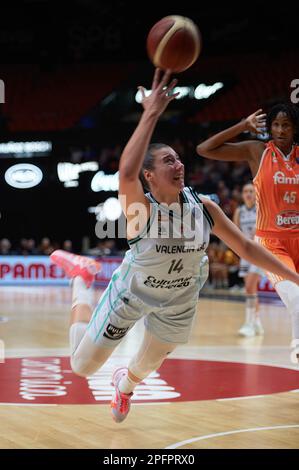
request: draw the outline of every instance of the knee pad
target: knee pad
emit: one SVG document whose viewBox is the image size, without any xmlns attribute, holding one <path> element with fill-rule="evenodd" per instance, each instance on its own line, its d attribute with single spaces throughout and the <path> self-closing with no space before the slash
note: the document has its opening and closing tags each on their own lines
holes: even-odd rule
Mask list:
<svg viewBox="0 0 299 470">
<path fill-rule="evenodd" d="M 85 327 L 81 324 L 77 323 L 72 326 L 72 330 L 70 335 L 73 342 L 70 347 L 75 346 L 77 341 L 81 338 L 75 349 L 72 349 L 71 360 L 71 366 L 74 373 L 82 377 L 86 377 L 95 373 L 100 368 L 113 352 L 114 348 L 104 348 L 93 342 L 86 330 L 86 323 Z"/>
</svg>

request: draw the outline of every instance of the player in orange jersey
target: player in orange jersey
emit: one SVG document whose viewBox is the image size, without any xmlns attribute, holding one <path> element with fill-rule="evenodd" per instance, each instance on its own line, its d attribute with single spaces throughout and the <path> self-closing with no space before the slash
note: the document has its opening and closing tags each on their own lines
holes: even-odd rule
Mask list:
<svg viewBox="0 0 299 470">
<path fill-rule="evenodd" d="M 295 272 L 299 272 L 299 196 L 298 192 L 299 178 L 299 148 L 296 143 L 299 133 L 299 112 L 295 105 L 289 104 L 278 104 L 271 109 L 268 115 L 264 114 L 260 109 L 237 124 L 213 136 L 197 146 L 197 154 L 212 159 L 230 161 L 239 161 L 244 160 L 248 162 L 251 170 L 256 191 L 257 217 L 255 239 Z M 292 323 L 293 347 L 299 346 L 299 289 L 297 285 L 273 274 L 268 272 L 268 277 L 291 315 Z M 228 142 L 246 130 L 257 134 L 264 131 L 266 123 L 271 140 L 267 144 L 258 140 L 249 140 L 237 143 Z M 295 351 L 295 355 L 299 361 L 298 347 Z"/>
</svg>

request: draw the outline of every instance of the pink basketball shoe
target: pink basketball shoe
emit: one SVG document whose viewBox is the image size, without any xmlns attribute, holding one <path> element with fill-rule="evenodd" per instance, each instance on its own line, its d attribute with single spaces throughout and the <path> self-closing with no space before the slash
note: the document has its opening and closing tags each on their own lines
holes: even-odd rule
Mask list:
<svg viewBox="0 0 299 470">
<path fill-rule="evenodd" d="M 129 394 L 123 393 L 119 391 L 118 385 L 122 377 L 127 374 L 127 368 L 118 368 L 114 373 L 112 379 L 112 384 L 115 388 L 115 391 L 111 401 L 111 408 L 112 416 L 115 422 L 119 423 L 125 420 L 130 410 L 131 402 L 131 397 L 133 396 L 133 392 Z"/>
<path fill-rule="evenodd" d="M 93 259 L 83 256 L 73 254 L 63 250 L 55 250 L 50 256 L 51 261 L 63 269 L 68 277 L 73 278 L 79 275 L 83 279 L 87 287 L 90 287 L 93 282 L 95 278 L 96 273 L 101 270 L 101 264 Z"/>
</svg>

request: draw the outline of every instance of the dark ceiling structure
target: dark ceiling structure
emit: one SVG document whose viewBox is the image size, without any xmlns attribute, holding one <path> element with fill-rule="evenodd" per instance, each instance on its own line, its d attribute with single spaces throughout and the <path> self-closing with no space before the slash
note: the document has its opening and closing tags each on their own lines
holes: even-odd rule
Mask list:
<svg viewBox="0 0 299 470">
<path fill-rule="evenodd" d="M 24 0 L 19 2 L 13 1 L 1 5 L 1 16 L 3 20 L 0 33 L 0 55 L 2 63 L 31 63 L 48 62 L 52 63 L 120 61 L 122 62 L 134 60 L 139 61 L 147 60 L 145 45 L 146 36 L 152 25 L 163 17 L 172 14 L 187 16 L 194 20 L 201 30 L 203 38 L 203 54 L 208 55 L 268 51 L 273 53 L 298 47 L 297 18 L 287 2 L 279 4 L 279 8 L 260 2 L 256 4 L 241 2 L 239 6 L 228 1 L 219 4 L 212 2 L 183 1 L 180 6 L 168 0 L 159 2 L 140 2 L 139 6 L 135 3 L 122 0 L 74 0 L 70 2 L 55 2 L 47 0 Z"/>
</svg>

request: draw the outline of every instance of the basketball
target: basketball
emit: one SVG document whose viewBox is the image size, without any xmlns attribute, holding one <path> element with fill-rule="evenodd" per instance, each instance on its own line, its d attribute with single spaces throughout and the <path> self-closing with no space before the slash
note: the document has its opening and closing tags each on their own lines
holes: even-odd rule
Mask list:
<svg viewBox="0 0 299 470">
<path fill-rule="evenodd" d="M 154 25 L 149 32 L 147 38 L 147 52 L 150 59 L 155 66 L 164 70 L 169 69 L 177 73 L 182 72 L 190 67 L 197 59 L 201 50 L 201 35 L 199 30 L 195 23 L 190 19 L 182 16 L 172 15 L 163 18 Z"/>
</svg>

